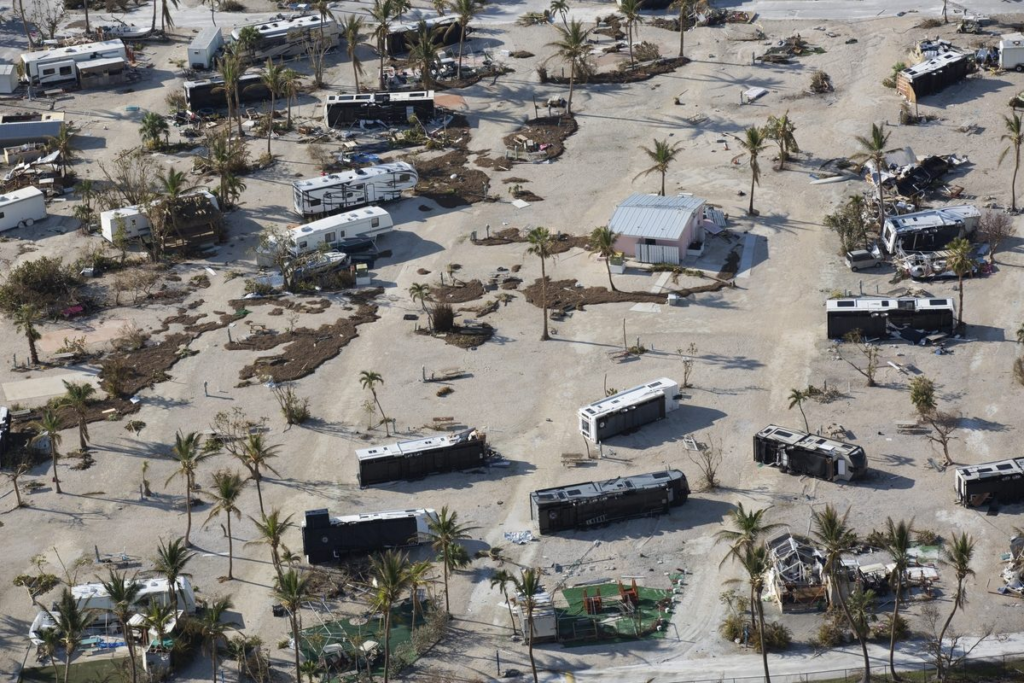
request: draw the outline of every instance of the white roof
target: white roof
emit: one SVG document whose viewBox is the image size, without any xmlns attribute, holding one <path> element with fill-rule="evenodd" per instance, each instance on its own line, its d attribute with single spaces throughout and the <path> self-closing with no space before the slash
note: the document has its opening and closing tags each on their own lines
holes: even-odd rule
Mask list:
<svg viewBox="0 0 1024 683">
<path fill-rule="evenodd" d="M 619 204 L 609 223 L 609 229 L 621 235 L 648 239 L 677 240 L 682 237 L 686 226 L 696 213 L 700 211 L 706 202 L 702 199 L 694 197 L 666 197 L 644 194 L 634 194 Z"/>
<path fill-rule="evenodd" d="M 12 64 L 8 64 L 0 64 L 0 75 L 8 75 L 14 73 L 16 67 Z"/>
<path fill-rule="evenodd" d="M 321 230 L 331 229 L 341 226 L 375 217 L 390 217 L 389 212 L 379 207 L 369 206 L 363 208 L 324 218 L 307 224 L 294 227 L 289 230 L 289 234 L 294 238 L 315 233 Z"/>
<path fill-rule="evenodd" d="M 202 29 L 194 38 L 190 44 L 190 48 L 194 49 L 203 50 L 207 48 L 215 42 L 220 42 L 222 37 L 220 27 L 214 26 L 209 26 Z"/>
<path fill-rule="evenodd" d="M 999 44 L 999 49 L 1005 49 L 1005 47 L 1017 47 L 1024 46 L 1024 34 L 1018 32 L 1018 33 L 1009 34 L 1001 36 Z"/>
<path fill-rule="evenodd" d="M 105 58 L 90 60 L 78 66 L 79 71 L 88 71 L 118 65 L 124 66 L 128 62 L 123 57 L 115 57 L 113 58 Z"/>
<path fill-rule="evenodd" d="M 373 520 L 394 519 L 417 517 L 435 516 L 435 509 L 411 509 L 407 510 L 388 511 L 371 513 L 364 513 L 332 517 L 332 522 L 340 524 L 351 524 Z M 302 525 L 305 526 L 304 520 Z"/>
<path fill-rule="evenodd" d="M 651 382 L 623 391 L 590 404 L 580 409 L 582 415 L 594 416 L 603 414 L 644 401 L 655 395 L 664 395 L 665 391 L 670 389 L 674 391 L 678 388 L 677 383 L 668 378 L 660 378 Z"/>
<path fill-rule="evenodd" d="M 939 70 L 949 65 L 966 59 L 966 55 L 960 53 L 946 52 L 911 67 L 904 69 L 901 73 L 906 74 L 907 78 L 912 81 L 919 76 Z"/>
<path fill-rule="evenodd" d="M 391 163 L 372 166 L 364 168 L 295 181 L 292 186 L 301 191 L 308 191 L 320 188 L 326 188 L 389 174 L 414 171 L 412 166 L 404 162 Z"/>
<path fill-rule="evenodd" d="M 445 448 L 467 441 L 476 430 L 470 429 L 457 433 L 440 435 L 364 449 L 356 450 L 357 460 L 369 460 L 378 458 L 398 456 L 408 453 L 416 453 L 428 450 L 433 450 Z"/>
<path fill-rule="evenodd" d="M 319 15 L 308 15 L 288 20 L 281 20 L 257 24 L 253 27 L 262 35 L 266 35 L 285 34 L 290 31 L 298 29 L 306 29 L 319 28 L 322 22 L 325 27 L 329 26 L 335 23 L 331 17 L 325 17 L 323 21 Z M 232 31 L 232 36 L 236 41 L 239 38 L 241 29 L 239 28 Z"/>
<path fill-rule="evenodd" d="M 26 53 L 22 54 L 22 61 L 26 64 L 37 61 L 54 59 L 58 59 L 63 57 L 72 58 L 78 55 L 99 52 L 118 50 L 124 51 L 124 44 L 121 40 L 117 39 L 65 47 L 44 51 Z"/>
<path fill-rule="evenodd" d="M 27 199 L 38 196 L 43 197 L 43 192 L 35 187 L 26 187 L 0 196 L 0 204 L 3 204 Z"/>
</svg>

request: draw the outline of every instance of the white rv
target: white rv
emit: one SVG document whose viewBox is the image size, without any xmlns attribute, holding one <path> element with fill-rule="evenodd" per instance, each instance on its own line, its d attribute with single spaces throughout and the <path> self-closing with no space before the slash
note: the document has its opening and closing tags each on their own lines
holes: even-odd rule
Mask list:
<svg viewBox="0 0 1024 683">
<path fill-rule="evenodd" d="M 35 221 L 45 219 L 47 215 L 45 201 L 43 192 L 34 187 L 26 187 L 4 195 L 0 195 L 0 232 L 22 227 L 32 226 Z"/>
<path fill-rule="evenodd" d="M 323 19 L 318 15 L 309 15 L 287 20 L 281 20 L 254 25 L 260 36 L 260 41 L 253 49 L 252 60 L 258 62 L 266 59 L 296 55 L 306 54 L 305 37 L 315 33 L 318 37 L 322 34 L 324 39 L 330 45 L 336 45 L 340 38 L 340 27 L 329 15 Z M 232 31 L 232 39 L 237 42 L 240 37 L 241 27 Z"/>
<path fill-rule="evenodd" d="M 300 180 L 293 182 L 294 210 L 299 216 L 307 217 L 333 213 L 341 210 L 400 198 L 402 191 L 414 189 L 418 181 L 418 174 L 412 166 L 402 161 Z"/>
<path fill-rule="evenodd" d="M 392 230 L 394 226 L 392 218 L 386 210 L 373 206 L 370 206 L 321 219 L 307 224 L 294 227 L 287 231 L 288 251 L 295 257 L 322 249 L 329 249 L 341 240 L 354 237 L 367 237 L 373 239 Z M 266 246 L 257 249 L 257 265 L 268 266 L 273 264 L 273 255 L 279 247 L 272 238 Z"/>
<path fill-rule="evenodd" d="M 120 222 L 123 221 L 127 240 L 148 236 L 151 232 L 151 224 L 144 207 L 138 206 L 129 206 L 100 213 L 101 234 L 104 238 L 113 243 Z M 200 194 L 206 197 L 216 209 L 220 209 L 215 196 L 204 190 L 194 194 Z"/>
<path fill-rule="evenodd" d="M 44 51 L 24 53 L 21 57 L 25 80 L 32 85 L 44 85 L 77 79 L 77 65 L 82 62 L 98 59 L 107 59 L 120 58 L 127 61 L 128 56 L 124 43 L 119 39 L 65 47 Z"/>
<path fill-rule="evenodd" d="M 980 219 L 980 211 L 974 205 L 957 205 L 902 215 L 887 217 L 881 236 L 881 245 L 888 254 L 893 255 L 904 252 L 938 251 L 944 249 L 949 242 L 960 237 L 966 237 L 974 233 Z"/>
<path fill-rule="evenodd" d="M 998 44 L 999 52 L 999 66 L 1003 69 L 1013 69 L 1019 72 L 1024 71 L 1024 36 L 1020 33 L 1015 33 L 1002 36 Z"/>
<path fill-rule="evenodd" d="M 667 413 L 678 409 L 679 405 L 676 400 L 679 388 L 677 383 L 666 377 L 648 383 L 610 396 L 579 409 L 578 414 L 580 432 L 586 438 L 595 443 L 599 443 L 610 437 L 623 432 L 632 430 L 654 421 L 664 418 Z"/>
<path fill-rule="evenodd" d="M 189 68 L 200 70 L 207 70 L 214 67 L 214 59 L 224 44 L 223 36 L 219 27 L 209 26 L 200 31 L 189 45 L 187 53 Z"/>
</svg>

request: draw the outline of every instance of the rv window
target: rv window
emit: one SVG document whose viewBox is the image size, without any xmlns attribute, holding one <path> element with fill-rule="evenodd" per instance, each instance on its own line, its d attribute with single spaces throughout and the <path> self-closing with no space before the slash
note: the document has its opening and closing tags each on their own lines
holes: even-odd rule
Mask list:
<svg viewBox="0 0 1024 683">
<path fill-rule="evenodd" d="M 299 248 L 305 249 L 307 246 L 307 242 L 305 241 L 303 241 L 298 244 Z"/>
<path fill-rule="evenodd" d="M 310 206 L 318 206 L 322 203 L 320 199 L 316 199 L 310 198 L 308 202 Z"/>
<path fill-rule="evenodd" d="M 3 219 L 5 215 L 4 212 L 0 212 L 0 219 Z"/>
<path fill-rule="evenodd" d="M 933 299 L 929 301 L 930 305 L 935 306 L 945 306 L 947 302 L 943 299 Z"/>
<path fill-rule="evenodd" d="M 409 174 L 404 173 L 399 175 L 398 181 L 401 182 L 408 182 L 411 178 Z"/>
<path fill-rule="evenodd" d="M 856 302 L 854 301 L 846 300 L 836 301 L 836 307 L 856 307 Z"/>
<path fill-rule="evenodd" d="M 65 66 L 60 68 L 60 74 L 63 75 L 70 75 L 72 74 L 72 70 L 70 66 Z"/>
<path fill-rule="evenodd" d="M 340 237 L 343 238 L 346 236 L 346 232 L 344 231 L 340 231 Z"/>
<path fill-rule="evenodd" d="M 335 234 L 334 232 L 330 232 L 325 235 L 325 242 L 329 243 L 333 243 L 336 239 Z"/>
<path fill-rule="evenodd" d="M 44 69 L 42 73 L 43 77 L 44 76 L 54 75 L 55 71 L 54 69 Z"/>
<path fill-rule="evenodd" d="M 378 227 L 379 225 L 379 218 L 374 217 L 376 218 L 372 218 L 371 223 L 371 227 Z"/>
</svg>

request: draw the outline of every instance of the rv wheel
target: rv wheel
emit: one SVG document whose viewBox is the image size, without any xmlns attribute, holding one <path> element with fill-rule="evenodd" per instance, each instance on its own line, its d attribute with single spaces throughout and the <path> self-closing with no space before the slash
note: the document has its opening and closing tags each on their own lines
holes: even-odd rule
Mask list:
<svg viewBox="0 0 1024 683">
<path fill-rule="evenodd" d="M 1019 73 L 1024 71 L 1024 65 L 1020 64 L 1019 64 L 1015 66 L 1015 71 Z"/>
<path fill-rule="evenodd" d="M 25 226 L 28 227 L 32 227 L 34 223 L 34 219 L 30 218 L 24 221 Z"/>
<path fill-rule="evenodd" d="M 20 228 L 22 228 L 26 227 L 26 223 L 25 221 L 20 221 L 18 224 L 19 229 Z"/>
</svg>

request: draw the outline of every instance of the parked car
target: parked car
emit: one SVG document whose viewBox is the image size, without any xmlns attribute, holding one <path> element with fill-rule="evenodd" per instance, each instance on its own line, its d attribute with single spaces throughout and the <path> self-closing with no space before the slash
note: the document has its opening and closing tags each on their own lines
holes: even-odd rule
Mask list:
<svg viewBox="0 0 1024 683">
<path fill-rule="evenodd" d="M 881 257 L 876 248 L 871 250 L 862 249 L 850 251 L 846 253 L 845 260 L 846 265 L 854 272 L 878 266 L 881 262 Z"/>
</svg>

